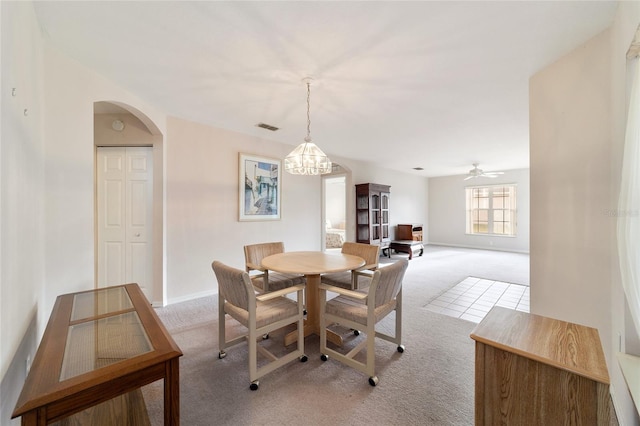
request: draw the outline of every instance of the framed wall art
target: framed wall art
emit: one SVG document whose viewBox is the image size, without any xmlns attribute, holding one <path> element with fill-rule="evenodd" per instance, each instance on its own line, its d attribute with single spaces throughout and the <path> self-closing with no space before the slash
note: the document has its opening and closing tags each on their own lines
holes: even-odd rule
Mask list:
<svg viewBox="0 0 640 426">
<path fill-rule="evenodd" d="M 240 153 L 239 158 L 239 221 L 248 221 L 280 220 L 281 216 L 281 160 Z"/>
</svg>

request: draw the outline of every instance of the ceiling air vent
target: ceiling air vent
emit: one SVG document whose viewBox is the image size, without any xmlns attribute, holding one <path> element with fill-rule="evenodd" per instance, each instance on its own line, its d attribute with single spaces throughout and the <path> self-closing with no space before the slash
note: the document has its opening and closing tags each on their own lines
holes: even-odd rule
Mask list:
<svg viewBox="0 0 640 426">
<path fill-rule="evenodd" d="M 280 129 L 279 128 L 265 123 L 259 123 L 255 125 L 258 127 L 272 131 L 276 131 Z"/>
</svg>

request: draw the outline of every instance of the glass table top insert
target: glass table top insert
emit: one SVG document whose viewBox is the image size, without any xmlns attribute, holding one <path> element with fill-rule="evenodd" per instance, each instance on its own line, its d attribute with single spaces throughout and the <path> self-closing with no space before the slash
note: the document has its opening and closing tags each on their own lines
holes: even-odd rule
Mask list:
<svg viewBox="0 0 640 426">
<path fill-rule="evenodd" d="M 125 287 L 114 287 L 94 291 L 79 293 L 74 296 L 73 307 L 71 315 L 71 321 L 77 321 L 82 319 L 91 318 L 101 315 L 120 311 L 133 309 L 133 305 Z"/>
<path fill-rule="evenodd" d="M 74 296 L 73 306 L 71 316 L 71 324 L 68 328 L 67 338 L 59 380 L 62 381 L 154 350 L 137 313 L 133 309 L 133 305 L 124 287 L 116 287 L 92 292 L 80 293 Z"/>
</svg>

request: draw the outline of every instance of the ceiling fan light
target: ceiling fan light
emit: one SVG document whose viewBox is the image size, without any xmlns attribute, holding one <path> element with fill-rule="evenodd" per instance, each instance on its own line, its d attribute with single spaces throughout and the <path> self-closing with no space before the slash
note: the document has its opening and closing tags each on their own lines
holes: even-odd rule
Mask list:
<svg viewBox="0 0 640 426">
<path fill-rule="evenodd" d="M 485 172 L 481 169 L 479 169 L 479 163 L 473 163 L 473 169 L 469 170 L 467 177 L 466 176 L 464 180 L 468 180 L 474 178 L 484 177 L 489 178 L 495 178 L 499 175 L 501 175 L 505 173 L 501 171 Z"/>
</svg>

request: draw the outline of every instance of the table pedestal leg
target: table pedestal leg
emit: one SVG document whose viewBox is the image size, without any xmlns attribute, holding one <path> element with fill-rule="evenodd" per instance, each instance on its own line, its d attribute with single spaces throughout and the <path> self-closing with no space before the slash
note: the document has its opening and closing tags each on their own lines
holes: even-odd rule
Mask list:
<svg viewBox="0 0 640 426">
<path fill-rule="evenodd" d="M 306 275 L 306 285 L 305 289 L 307 317 L 304 327 L 304 335 L 305 337 L 312 334 L 319 335 L 320 333 L 320 324 L 319 293 L 320 275 Z M 327 340 L 339 346 L 342 346 L 343 340 L 341 336 L 330 330 L 327 330 Z M 284 339 L 284 344 L 287 346 L 297 341 L 297 331 L 294 331 L 287 334 Z"/>
</svg>

